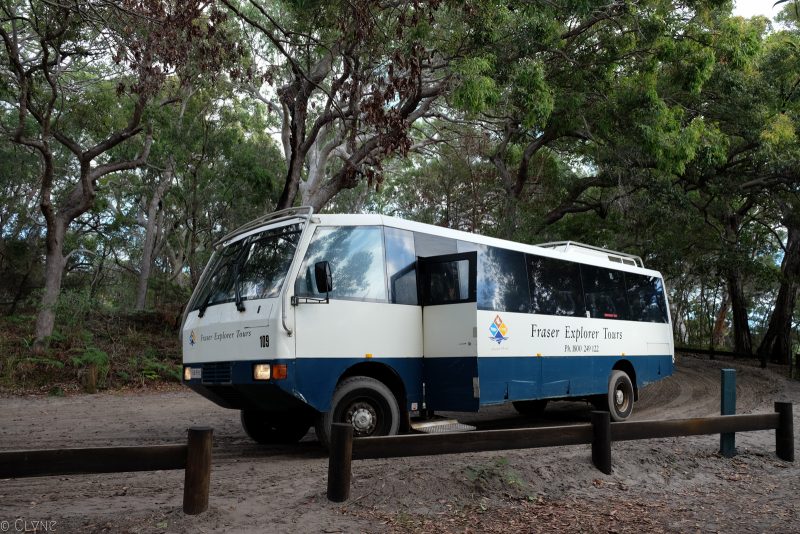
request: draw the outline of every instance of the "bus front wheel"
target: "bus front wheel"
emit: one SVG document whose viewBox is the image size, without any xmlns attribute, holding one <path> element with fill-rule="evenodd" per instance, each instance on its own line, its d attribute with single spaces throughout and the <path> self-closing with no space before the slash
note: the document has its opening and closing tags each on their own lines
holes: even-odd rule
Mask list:
<svg viewBox="0 0 800 534">
<path fill-rule="evenodd" d="M 319 440 L 325 447 L 329 447 L 331 426 L 334 422 L 352 424 L 354 438 L 362 437 L 394 435 L 398 433 L 400 422 L 400 411 L 398 403 L 390 389 L 380 381 L 369 377 L 358 376 L 345 379 L 337 387 L 333 396 L 330 410 L 322 415 L 317 424 L 316 430 Z"/>
<path fill-rule="evenodd" d="M 619 370 L 615 370 L 611 374 L 609 381 L 608 396 L 608 403 L 611 419 L 614 421 L 624 421 L 628 419 L 632 413 L 634 401 L 634 392 L 632 383 L 627 373 Z"/>
<path fill-rule="evenodd" d="M 275 414 L 254 410 L 241 410 L 241 423 L 246 434 L 257 443 L 264 444 L 289 444 L 298 442 L 308 431 L 311 425 L 307 416 L 291 414 Z"/>
</svg>

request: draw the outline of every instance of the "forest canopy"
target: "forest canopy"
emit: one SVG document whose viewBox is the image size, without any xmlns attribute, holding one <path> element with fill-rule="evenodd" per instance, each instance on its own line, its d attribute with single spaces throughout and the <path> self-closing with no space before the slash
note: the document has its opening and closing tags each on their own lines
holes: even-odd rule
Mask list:
<svg viewBox="0 0 800 534">
<path fill-rule="evenodd" d="M 380 213 L 528 243 L 573 240 L 636 254 L 666 277 L 676 344 L 729 349 L 785 364 L 800 345 L 800 141 L 800 27 L 795 3 L 786 1 L 778 19 L 734 17 L 730 0 L 521 0 L 517 1 L 237 0 L 0 0 L 0 312 L 10 317 L 31 313 L 31 352 L 52 355 L 53 338 L 76 313 L 182 309 L 218 238 L 254 217 L 285 207 L 311 205 L 316 211 Z"/>
</svg>

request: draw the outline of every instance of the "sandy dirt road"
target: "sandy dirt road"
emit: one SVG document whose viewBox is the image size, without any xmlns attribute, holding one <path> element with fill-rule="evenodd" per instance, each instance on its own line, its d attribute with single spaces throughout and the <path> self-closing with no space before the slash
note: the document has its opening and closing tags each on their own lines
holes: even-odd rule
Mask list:
<svg viewBox="0 0 800 534">
<path fill-rule="evenodd" d="M 718 457 L 718 435 L 616 443 L 613 447 L 614 474 L 605 476 L 591 466 L 589 446 L 583 446 L 354 462 L 352 500 L 340 506 L 326 502 L 327 458 L 312 431 L 293 447 L 267 447 L 254 444 L 241 431 L 237 413 L 216 406 L 189 391 L 160 393 L 107 393 L 66 397 L 9 397 L 0 399 L 0 450 L 171 443 L 183 443 L 187 426 L 210 425 L 216 432 L 209 512 L 189 518 L 181 513 L 183 471 L 173 471 L 0 480 L 0 530 L 6 524 L 10 533 L 43 521 L 56 532 L 641 532 L 800 532 L 800 467 L 774 457 L 774 432 L 756 432 L 737 435 L 738 456 L 730 460 Z M 711 416 L 719 413 L 719 368 L 736 367 L 738 413 L 770 412 L 776 399 L 795 402 L 795 429 L 800 428 L 800 382 L 786 380 L 776 370 L 683 356 L 673 377 L 646 387 L 635 407 L 634 420 Z M 561 424 L 588 420 L 589 408 L 585 403 L 554 403 L 540 419 L 519 417 L 509 406 L 459 418 L 482 429 Z"/>
</svg>

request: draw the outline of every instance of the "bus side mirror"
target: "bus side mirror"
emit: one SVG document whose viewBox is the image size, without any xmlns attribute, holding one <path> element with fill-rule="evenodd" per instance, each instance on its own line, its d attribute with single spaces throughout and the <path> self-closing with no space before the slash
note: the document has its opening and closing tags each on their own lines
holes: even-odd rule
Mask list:
<svg viewBox="0 0 800 534">
<path fill-rule="evenodd" d="M 328 261 L 322 261 L 316 263 L 314 268 L 316 285 L 319 293 L 329 293 L 332 289 L 332 274 L 329 263 Z"/>
</svg>

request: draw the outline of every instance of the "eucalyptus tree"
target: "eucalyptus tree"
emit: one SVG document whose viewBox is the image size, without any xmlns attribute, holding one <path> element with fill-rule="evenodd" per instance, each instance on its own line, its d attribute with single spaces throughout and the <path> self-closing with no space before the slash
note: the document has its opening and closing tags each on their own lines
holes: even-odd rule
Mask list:
<svg viewBox="0 0 800 534">
<path fill-rule="evenodd" d="M 544 183 L 555 176 L 544 176 L 562 161 L 582 172 L 572 173 L 565 193 L 567 201 L 575 200 L 591 187 L 618 185 L 618 177 L 602 172 L 596 153 L 619 128 L 628 129 L 633 121 L 624 121 L 625 115 L 633 115 L 640 103 L 632 93 L 652 86 L 657 56 L 666 41 L 687 30 L 687 22 L 704 4 L 695 2 L 691 7 L 677 2 L 655 0 L 630 4 L 626 2 L 590 2 L 565 0 L 557 2 L 512 2 L 499 5 L 486 3 L 479 6 L 465 48 L 477 50 L 473 56 L 459 60 L 454 66 L 459 82 L 447 99 L 452 110 L 462 110 L 488 132 L 494 143 L 482 156 L 494 165 L 505 195 L 502 235 L 512 237 L 517 229 L 516 206 Z M 551 205 L 554 211 L 546 215 L 549 223 L 577 210 L 565 202 L 564 206 Z"/>
<path fill-rule="evenodd" d="M 280 119 L 280 130 L 287 170 L 277 209 L 286 208 L 298 201 L 321 209 L 340 191 L 354 187 L 362 181 L 374 186 L 382 180 L 382 162 L 392 155 L 405 156 L 413 146 L 409 133 L 411 125 L 431 111 L 452 80 L 451 59 L 472 52 L 462 46 L 463 37 L 471 31 L 466 16 L 473 2 L 460 5 L 438 1 L 404 0 L 390 3 L 370 0 L 305 1 L 221 0 L 239 18 L 253 43 L 253 63 L 243 69 L 249 91 L 267 104 Z"/>
<path fill-rule="evenodd" d="M 276 142 L 269 133 L 271 127 L 265 106 L 256 101 L 235 96 L 226 83 L 200 88 L 194 92 L 182 111 L 174 110 L 164 116 L 163 120 L 176 126 L 164 140 L 164 152 L 152 157 L 162 161 L 173 161 L 172 185 L 163 197 L 160 212 L 164 218 L 160 240 L 153 256 L 168 275 L 169 280 L 184 286 L 196 284 L 215 242 L 232 229 L 266 212 L 274 211 L 286 167 Z M 183 114 L 183 123 L 179 128 L 174 119 L 177 113 Z M 153 172 L 164 172 L 164 167 Z"/>
<path fill-rule="evenodd" d="M 3 102 L 15 110 L 16 120 L 3 124 L 3 132 L 14 142 L 36 153 L 40 161 L 39 202 L 46 224 L 46 252 L 45 283 L 36 324 L 35 349 L 42 350 L 54 324 L 54 307 L 59 295 L 66 258 L 63 249 L 68 228 L 73 221 L 92 207 L 97 194 L 98 179 L 108 174 L 138 168 L 145 164 L 153 140 L 145 117 L 168 73 L 185 62 L 189 54 L 198 51 L 213 52 L 214 27 L 222 16 L 199 0 L 173 5 L 167 2 L 145 2 L 131 0 L 115 3 L 102 0 L 79 2 L 64 1 L 26 2 L 19 0 L 3 0 L 0 6 L 0 36 L 4 44 L 0 58 L 0 77 L 10 97 Z M 111 154 L 122 146 L 136 144 L 135 153 L 118 158 Z M 217 54 L 209 53 L 204 56 L 207 68 L 215 68 Z M 57 157 L 69 157 L 67 166 L 57 166 Z M 84 113 L 75 113 L 75 108 L 82 108 Z M 94 116 L 84 111 L 94 108 Z"/>
</svg>

